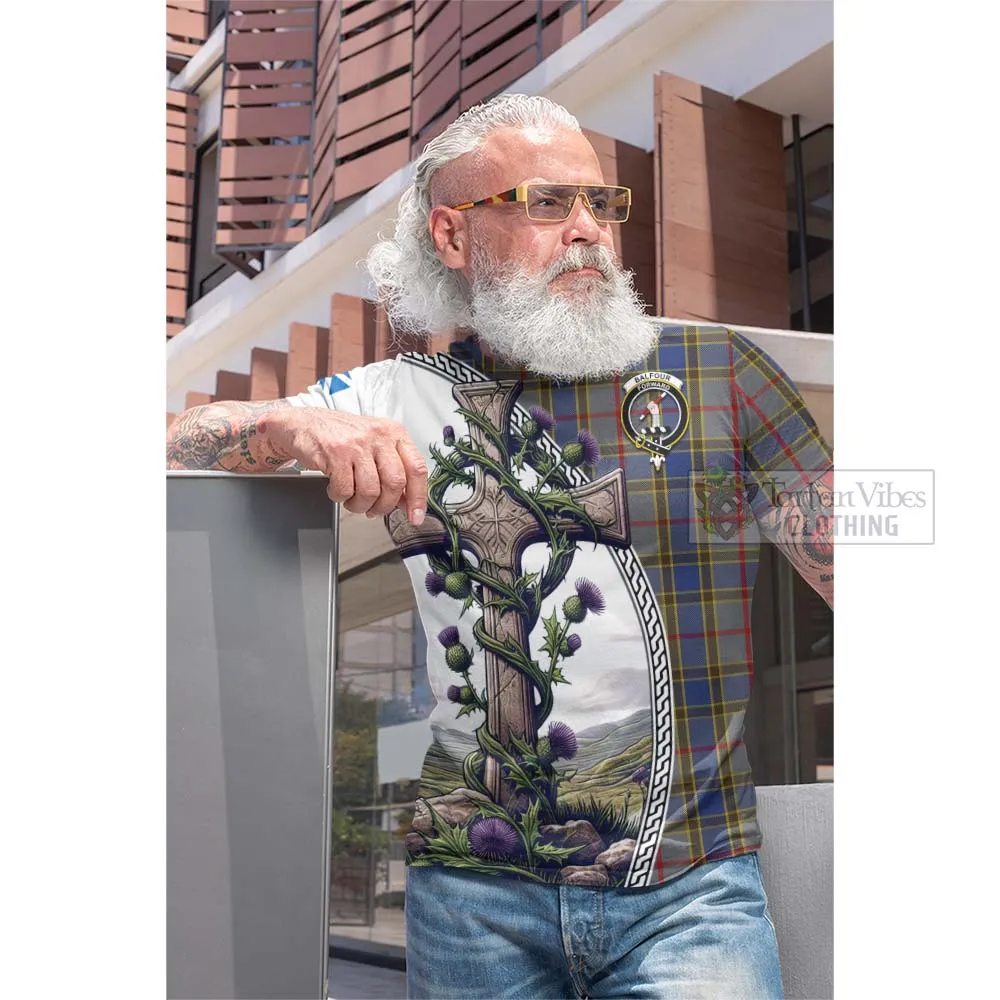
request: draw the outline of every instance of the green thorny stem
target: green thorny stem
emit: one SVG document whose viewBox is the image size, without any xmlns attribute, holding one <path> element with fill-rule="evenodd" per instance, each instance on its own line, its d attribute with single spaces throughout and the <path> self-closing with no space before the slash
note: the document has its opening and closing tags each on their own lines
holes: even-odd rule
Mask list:
<svg viewBox="0 0 1000 1000">
<path fill-rule="evenodd" d="M 563 460 L 561 457 L 558 461 L 554 461 L 548 469 L 535 484 L 531 491 L 533 495 L 539 495 L 543 486 L 546 484 L 551 476 L 558 471 L 561 471 L 563 464 Z M 563 479 L 565 482 L 565 475 Z"/>
<path fill-rule="evenodd" d="M 487 703 L 484 691 L 481 695 L 470 678 L 468 668 L 460 674 L 465 685 L 469 688 L 472 693 L 474 698 L 474 702 L 469 704 L 469 708 L 481 711 L 485 713 L 487 710 Z"/>
<path fill-rule="evenodd" d="M 562 656 L 561 650 L 563 642 L 567 639 L 569 631 L 573 623 L 567 619 L 560 627 L 556 637 L 553 650 L 550 655 L 550 664 L 546 675 L 548 683 L 551 685 L 555 674 L 558 663 Z"/>
<path fill-rule="evenodd" d="M 544 805 L 547 816 L 554 821 L 556 817 L 556 805 L 558 777 L 551 772 L 547 775 L 543 774 L 539 780 L 532 778 L 509 749 L 488 733 L 484 724 L 477 732 L 477 738 L 484 751 L 500 761 L 507 769 L 506 780 L 520 786 L 520 790 L 531 791 L 540 805 Z M 521 741 L 519 749 L 530 752 L 533 748 L 525 741 Z"/>
<path fill-rule="evenodd" d="M 525 436 L 512 435 L 519 447 L 512 460 L 506 437 L 477 414 L 459 406 L 457 412 L 478 428 L 495 445 L 501 461 L 494 460 L 482 447 L 465 438 L 456 441 L 450 453 L 444 454 L 433 443 L 430 448 L 437 465 L 428 483 L 428 509 L 447 527 L 451 570 L 465 572 L 471 580 L 501 596 L 499 601 L 488 602 L 502 605 L 526 618 L 526 631 L 530 634 L 539 618 L 543 601 L 562 584 L 571 566 L 576 544 L 553 523 L 547 497 L 594 527 L 585 511 L 563 491 L 571 488 L 561 468 L 562 460 L 554 460 Z M 493 474 L 503 487 L 509 490 L 534 514 L 547 536 L 550 559 L 536 586 L 532 586 L 530 606 L 527 598 L 528 578 L 522 577 L 511 586 L 467 564 L 462 557 L 457 528 L 447 514 L 443 499 L 448 487 L 457 483 L 472 486 L 476 479 L 465 470 L 473 463 Z M 553 705 L 552 689 L 561 646 L 572 623 L 562 624 L 546 672 L 509 639 L 502 644 L 487 633 L 483 615 L 473 624 L 473 633 L 481 648 L 488 649 L 529 679 L 538 692 L 540 701 L 535 710 L 536 728 L 541 726 L 551 713 Z M 542 789 L 528 776 L 513 755 L 487 732 L 485 720 L 476 731 L 479 748 L 469 753 L 462 766 L 465 786 L 489 795 L 488 790 L 478 776 L 487 754 L 506 764 L 509 773 L 531 788 L 550 813 L 554 807 L 551 788 Z M 531 491 L 526 490 L 509 470 L 512 463 L 520 467 L 525 456 L 536 473 L 545 460 L 552 462 Z M 559 489 L 551 488 L 549 494 L 541 494 L 541 488 L 556 472 Z M 474 593 L 466 601 L 482 608 L 486 606 Z M 437 572 L 446 568 L 439 560 L 431 559 Z M 475 708 L 487 711 L 477 692 Z M 474 692 L 466 671 L 462 678 Z"/>
</svg>

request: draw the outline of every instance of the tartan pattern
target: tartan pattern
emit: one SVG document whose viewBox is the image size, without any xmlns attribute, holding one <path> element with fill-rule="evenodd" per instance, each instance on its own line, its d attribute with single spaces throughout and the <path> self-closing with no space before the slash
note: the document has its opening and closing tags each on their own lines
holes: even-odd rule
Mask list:
<svg viewBox="0 0 1000 1000">
<path fill-rule="evenodd" d="M 470 340 L 451 346 L 452 355 L 492 379 L 521 379 L 521 406 L 543 405 L 555 418 L 554 438 L 561 447 L 588 429 L 600 443 L 600 459 L 591 471 L 595 478 L 621 467 L 625 472 L 633 544 L 658 603 L 667 634 L 673 690 L 673 777 L 657 855 L 647 881 L 657 883 L 679 874 L 700 861 L 745 853 L 760 846 L 755 797 L 742 728 L 753 677 L 750 612 L 760 546 L 755 535 L 743 530 L 727 545 L 692 538 L 691 478 L 717 469 L 742 475 L 760 487 L 751 504 L 758 517 L 765 515 L 771 501 L 764 483 L 777 474 L 784 487 L 807 484 L 830 466 L 831 455 L 794 385 L 772 359 L 743 336 L 720 326 L 662 326 L 658 350 L 637 370 L 665 371 L 681 379 L 690 408 L 690 425 L 659 469 L 627 438 L 621 425 L 622 386 L 635 371 L 609 381 L 561 384 L 495 365 Z"/>
</svg>

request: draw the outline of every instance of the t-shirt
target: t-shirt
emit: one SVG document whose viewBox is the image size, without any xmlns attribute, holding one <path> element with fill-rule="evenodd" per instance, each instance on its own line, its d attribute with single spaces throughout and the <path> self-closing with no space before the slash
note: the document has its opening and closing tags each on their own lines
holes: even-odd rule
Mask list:
<svg viewBox="0 0 1000 1000">
<path fill-rule="evenodd" d="M 761 841 L 743 723 L 752 682 L 751 607 L 763 519 L 781 491 L 804 489 L 830 467 L 831 455 L 796 388 L 773 360 L 741 334 L 723 327 L 666 325 L 646 362 L 614 379 L 565 384 L 497 365 L 471 338 L 435 355 L 410 353 L 325 378 L 292 401 L 297 405 L 325 406 L 400 421 L 426 456 L 429 473 L 428 514 L 418 529 L 398 510 L 386 522 L 409 573 L 428 644 L 427 675 L 436 699 L 412 828 L 407 837 L 407 862 L 552 883 L 638 888 L 664 882 L 700 862 L 754 851 Z"/>
</svg>

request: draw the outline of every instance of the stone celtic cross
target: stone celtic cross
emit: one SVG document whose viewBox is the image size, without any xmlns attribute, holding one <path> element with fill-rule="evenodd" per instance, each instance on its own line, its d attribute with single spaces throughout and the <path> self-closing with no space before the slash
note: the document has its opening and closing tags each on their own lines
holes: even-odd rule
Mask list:
<svg viewBox="0 0 1000 1000">
<path fill-rule="evenodd" d="M 481 570 L 510 587 L 522 574 L 521 557 L 530 545 L 546 541 L 548 534 L 534 512 L 506 489 L 492 472 L 475 464 L 473 494 L 463 502 L 446 506 L 447 515 L 458 534 L 459 546 L 475 555 Z M 532 684 L 526 677 L 491 650 L 486 650 L 487 731 L 499 742 L 507 746 L 514 734 L 533 744 L 537 737 Z M 596 526 L 596 536 L 590 525 L 566 515 L 553 519 L 553 525 L 572 538 L 623 547 L 631 544 L 623 474 L 621 469 L 568 491 Z M 509 434 L 510 417 L 522 384 L 493 381 L 454 386 L 452 392 L 460 406 L 484 419 L 503 436 Z M 428 511 L 423 523 L 415 528 L 398 508 L 388 518 L 389 531 L 403 558 L 419 553 L 447 548 L 450 538 L 444 523 Z M 483 586 L 484 630 L 501 645 L 509 638 L 530 657 L 526 621 L 520 612 L 489 604 L 500 596 Z M 485 783 L 495 801 L 506 803 L 514 792 L 501 781 L 498 761 L 487 756 Z M 470 422 L 469 434 L 473 442 L 494 462 L 503 465 L 508 461 L 481 427 Z"/>
</svg>

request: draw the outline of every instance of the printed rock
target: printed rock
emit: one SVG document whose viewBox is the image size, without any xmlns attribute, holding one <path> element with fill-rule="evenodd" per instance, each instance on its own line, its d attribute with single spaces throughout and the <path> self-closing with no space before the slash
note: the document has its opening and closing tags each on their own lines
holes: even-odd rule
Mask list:
<svg viewBox="0 0 1000 1000">
<path fill-rule="evenodd" d="M 611 844 L 608 849 L 594 859 L 594 863 L 603 865 L 609 870 L 615 872 L 624 872 L 631 864 L 636 844 L 635 839 L 625 839 Z"/>
<path fill-rule="evenodd" d="M 420 833 L 431 835 L 435 833 L 430 806 L 444 822 L 454 825 L 460 825 L 469 819 L 479 808 L 480 803 L 489 801 L 485 795 L 467 788 L 459 788 L 449 794 L 430 798 L 417 800 L 412 829 Z"/>
<path fill-rule="evenodd" d="M 600 835 L 588 820 L 574 820 L 562 825 L 542 825 L 539 831 L 543 840 L 556 847 L 575 848 L 574 853 L 567 857 L 571 866 L 591 865 L 602 852 L 606 852 L 606 846 Z"/>
<path fill-rule="evenodd" d="M 562 869 L 559 878 L 560 883 L 570 885 L 595 886 L 607 886 L 609 882 L 608 871 L 601 865 L 593 865 L 591 866 L 570 866 Z"/>
</svg>

